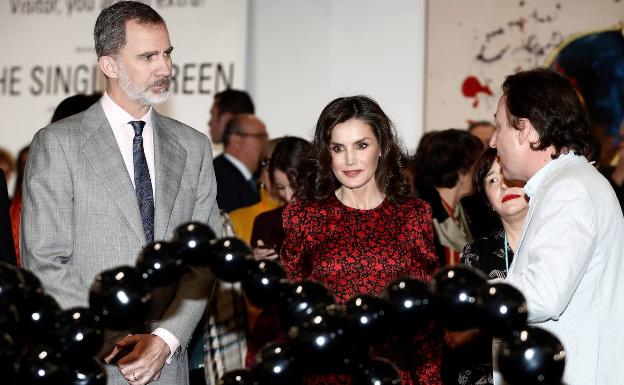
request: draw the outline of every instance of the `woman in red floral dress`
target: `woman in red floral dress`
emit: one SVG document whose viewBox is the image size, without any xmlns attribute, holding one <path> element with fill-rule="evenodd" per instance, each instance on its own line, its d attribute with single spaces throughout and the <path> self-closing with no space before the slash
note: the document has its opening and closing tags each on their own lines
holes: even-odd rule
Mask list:
<svg viewBox="0 0 624 385">
<path fill-rule="evenodd" d="M 310 152 L 299 168 L 296 199 L 287 206 L 283 215 L 286 237 L 280 254 L 281 260 L 290 280 L 311 279 L 323 282 L 334 292 L 338 303 L 344 303 L 356 294 L 365 293 L 379 295 L 391 281 L 408 276 L 427 281 L 437 266 L 433 242 L 432 214 L 428 203 L 408 196 L 408 189 L 403 173 L 407 158 L 399 146 L 391 122 L 375 101 L 363 96 L 355 96 L 335 99 L 324 109 L 319 118 Z M 395 338 L 373 348 L 374 355 L 389 359 L 399 367 L 404 385 L 419 384 L 440 385 L 440 358 L 441 336 L 438 330 L 432 326 L 417 332 L 413 340 L 402 344 Z M 306 377 L 305 384 L 350 384 L 348 375 L 319 375 Z"/>
</svg>

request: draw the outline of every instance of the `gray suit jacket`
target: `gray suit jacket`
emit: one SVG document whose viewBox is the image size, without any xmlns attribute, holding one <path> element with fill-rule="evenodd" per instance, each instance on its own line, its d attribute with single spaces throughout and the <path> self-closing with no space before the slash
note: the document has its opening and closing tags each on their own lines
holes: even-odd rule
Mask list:
<svg viewBox="0 0 624 385">
<path fill-rule="evenodd" d="M 32 142 L 24 181 L 21 242 L 23 263 L 40 277 L 47 292 L 56 298 L 62 307 L 88 306 L 88 291 L 95 275 L 102 270 L 121 265 L 134 265 L 136 257 L 146 242 L 134 189 L 114 136 L 99 102 L 86 111 L 45 127 L 36 134 Z M 176 226 L 191 220 L 206 222 L 220 235 L 221 228 L 216 200 L 216 185 L 212 163 L 211 146 L 206 136 L 181 123 L 153 112 L 155 164 L 155 240 L 169 240 Z M 181 346 L 170 366 L 165 364 L 159 384 L 187 384 L 188 378 L 185 349 L 195 327 L 203 312 L 215 278 L 205 269 L 188 268 L 177 284 L 155 290 L 150 311 L 150 329 L 165 328 L 178 338 Z M 127 384 L 115 367 L 109 367 L 109 384 Z M 109 350 L 119 334 L 108 339 L 104 348 Z"/>
</svg>

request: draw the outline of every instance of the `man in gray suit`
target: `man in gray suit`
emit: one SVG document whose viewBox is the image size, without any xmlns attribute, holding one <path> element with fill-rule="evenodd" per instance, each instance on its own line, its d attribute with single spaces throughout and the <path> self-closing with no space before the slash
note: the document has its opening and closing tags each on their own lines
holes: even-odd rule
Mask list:
<svg viewBox="0 0 624 385">
<path fill-rule="evenodd" d="M 177 226 L 191 220 L 206 222 L 220 235 L 221 229 L 216 201 L 216 184 L 213 171 L 211 146 L 206 136 L 181 123 L 156 113 L 152 106 L 165 100 L 171 81 L 171 46 L 165 22 L 152 8 L 139 2 L 119 2 L 102 11 L 96 22 L 94 36 L 99 65 L 106 78 L 106 92 L 100 101 L 84 112 L 42 128 L 34 137 L 26 170 L 22 219 L 22 252 L 24 264 L 41 278 L 48 293 L 54 296 L 64 308 L 87 305 L 90 284 L 97 272 L 121 265 L 133 265 L 137 255 L 145 244 L 154 240 L 169 239 Z M 108 366 L 109 384 L 144 384 L 155 381 L 161 384 L 188 384 L 186 348 L 193 329 L 203 313 L 214 279 L 206 270 L 190 268 L 185 271 L 177 284 L 154 290 L 149 319 L 143 332 L 135 334 L 122 333 L 108 340 L 104 350 L 117 366 Z"/>
</svg>

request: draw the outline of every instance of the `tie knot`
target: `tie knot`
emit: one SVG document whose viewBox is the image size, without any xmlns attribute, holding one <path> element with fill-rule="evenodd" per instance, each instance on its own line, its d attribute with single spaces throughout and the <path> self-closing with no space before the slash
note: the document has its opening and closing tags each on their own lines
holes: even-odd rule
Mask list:
<svg viewBox="0 0 624 385">
<path fill-rule="evenodd" d="M 143 129 L 146 123 L 147 122 L 143 121 L 139 120 L 140 121 L 130 121 L 129 124 L 133 127 L 135 134 L 135 136 L 141 136 Z"/>
</svg>

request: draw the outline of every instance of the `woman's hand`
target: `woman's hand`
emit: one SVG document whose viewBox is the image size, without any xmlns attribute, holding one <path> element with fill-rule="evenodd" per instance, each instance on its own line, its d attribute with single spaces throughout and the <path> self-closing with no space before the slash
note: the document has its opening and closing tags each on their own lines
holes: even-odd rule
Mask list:
<svg viewBox="0 0 624 385">
<path fill-rule="evenodd" d="M 265 245 L 262 240 L 259 239 L 256 246 L 253 250 L 253 256 L 255 260 L 272 260 L 277 259 L 278 255 L 275 249 L 271 247 Z"/>
</svg>

